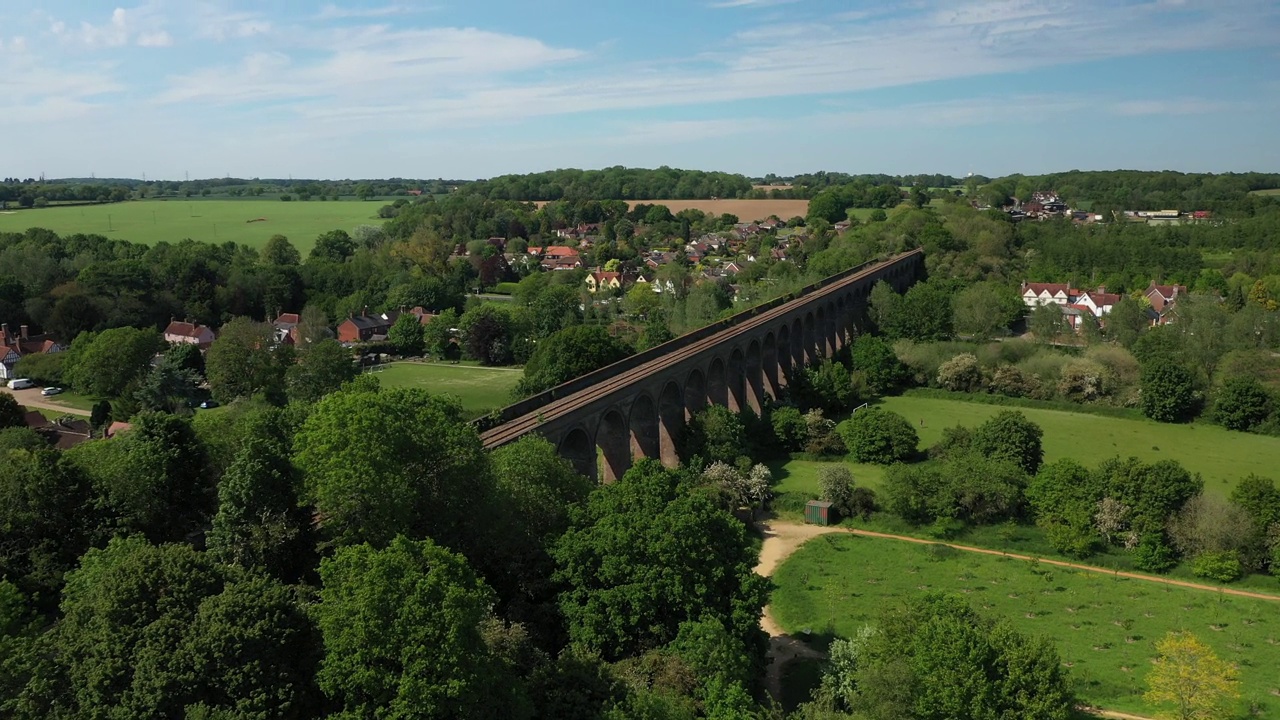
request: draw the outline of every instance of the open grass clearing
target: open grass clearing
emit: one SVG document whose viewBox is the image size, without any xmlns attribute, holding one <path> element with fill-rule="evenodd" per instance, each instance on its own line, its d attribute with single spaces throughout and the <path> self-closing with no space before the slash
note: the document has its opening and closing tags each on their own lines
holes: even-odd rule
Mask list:
<svg viewBox="0 0 1280 720">
<path fill-rule="evenodd" d="M 1242 708 L 1253 702 L 1266 713 L 1280 711 L 1280 673 L 1280 609 L 1275 602 L 1226 595 L 958 551 L 944 547 L 831 533 L 809 541 L 777 569 L 771 607 L 774 618 L 791 634 L 810 637 L 819 647 L 835 636 L 846 637 L 874 618 L 888 604 L 929 591 L 958 592 L 983 613 L 1008 618 L 1020 631 L 1046 636 L 1055 644 L 1076 683 L 1080 699 L 1102 707 L 1150 714 L 1141 697 L 1155 642 L 1170 630 L 1191 630 L 1225 658 L 1240 665 L 1243 687 Z"/>
<path fill-rule="evenodd" d="M 448 394 L 456 396 L 469 415 L 479 415 L 506 406 L 512 402 L 511 392 L 523 374 L 519 369 L 482 367 L 474 364 L 457 364 L 414 362 L 399 362 L 381 366 L 374 373 L 383 388 L 420 388 L 436 394 Z"/>
<path fill-rule="evenodd" d="M 1265 189 L 1252 191 L 1251 194 L 1261 195 L 1266 196 L 1280 196 L 1280 188 L 1273 188 L 1269 189 Z"/>
<path fill-rule="evenodd" d="M 1251 474 L 1275 477 L 1280 474 L 1280 438 L 1237 432 L 1206 424 L 1165 424 L 1152 421 L 1106 417 L 1088 414 L 1035 408 L 1007 408 L 955 400 L 905 396 L 884 398 L 882 406 L 907 418 L 918 429 L 921 449 L 936 444 L 945 428 L 957 425 L 975 427 L 1003 410 L 1012 409 L 1020 411 L 1044 430 L 1043 443 L 1046 462 L 1070 457 L 1091 468 L 1109 457 L 1137 457 L 1146 462 L 1174 459 L 1191 472 L 1202 474 L 1207 491 L 1226 496 L 1239 480 Z"/>
<path fill-rule="evenodd" d="M 0 232 L 23 232 L 32 227 L 46 228 L 60 234 L 94 234 L 150 245 L 163 241 L 174 243 L 187 239 L 218 244 L 229 241 L 260 248 L 274 234 L 286 235 L 305 257 L 318 235 L 336 229 L 350 232 L 359 224 L 381 225 L 383 221 L 376 216 L 381 202 L 335 201 L 283 202 L 279 200 L 254 199 L 202 200 L 170 199 L 136 201 L 109 204 L 20 210 L 12 214 L 0 215 Z"/>
</svg>

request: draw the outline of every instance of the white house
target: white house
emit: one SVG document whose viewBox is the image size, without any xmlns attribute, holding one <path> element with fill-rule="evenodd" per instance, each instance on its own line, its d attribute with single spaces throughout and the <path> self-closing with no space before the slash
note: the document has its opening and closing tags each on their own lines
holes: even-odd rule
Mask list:
<svg viewBox="0 0 1280 720">
<path fill-rule="evenodd" d="M 1024 282 L 1021 287 L 1021 294 L 1025 305 L 1032 307 L 1049 304 L 1057 304 L 1063 306 L 1073 304 L 1079 294 L 1078 290 L 1072 289 L 1069 284 L 1041 283 L 1028 283 Z"/>
<path fill-rule="evenodd" d="M 1074 304 L 1086 307 L 1097 317 L 1101 317 L 1111 312 L 1113 306 L 1123 298 L 1120 294 L 1106 293 L 1105 288 L 1101 287 L 1094 291 L 1088 291 L 1081 293 Z"/>
</svg>

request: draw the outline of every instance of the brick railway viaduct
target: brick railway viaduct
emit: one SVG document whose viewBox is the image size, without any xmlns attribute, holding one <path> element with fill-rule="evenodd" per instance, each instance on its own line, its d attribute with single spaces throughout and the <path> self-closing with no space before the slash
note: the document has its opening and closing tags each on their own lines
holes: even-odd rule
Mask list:
<svg viewBox="0 0 1280 720">
<path fill-rule="evenodd" d="M 924 275 L 924 256 L 920 249 L 863 265 L 814 283 L 793 294 L 756 307 L 526 399 L 478 421 L 486 449 L 497 448 L 532 432 L 543 436 L 584 475 L 598 480 L 598 457 L 603 456 L 603 481 L 619 479 L 636 458 L 657 458 L 670 467 L 679 463 L 675 439 L 689 416 L 707 404 L 725 405 L 736 411 L 748 406 L 758 413 L 767 398 L 776 398 L 797 370 L 841 349 L 855 338 L 866 321 L 868 295 L 875 284 L 883 279 L 901 293 Z"/>
</svg>

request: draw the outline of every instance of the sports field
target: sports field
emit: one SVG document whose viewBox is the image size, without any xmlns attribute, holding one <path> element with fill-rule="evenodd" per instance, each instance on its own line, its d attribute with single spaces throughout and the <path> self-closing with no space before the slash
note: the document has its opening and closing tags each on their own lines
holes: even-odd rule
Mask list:
<svg viewBox="0 0 1280 720">
<path fill-rule="evenodd" d="M 471 414 L 478 415 L 511 404 L 511 391 L 522 376 L 522 371 L 509 368 L 491 368 L 470 364 L 399 362 L 384 366 L 375 372 L 381 386 L 387 388 L 421 388 L 433 393 L 454 395 L 461 401 L 463 408 Z"/>
<path fill-rule="evenodd" d="M 0 212 L 0 232 L 22 232 L 31 227 L 42 227 L 60 234 L 84 233 L 148 244 L 164 241 L 175 242 L 187 239 L 213 243 L 234 242 L 259 248 L 274 234 L 286 235 L 305 257 L 320 234 L 337 229 L 348 231 L 362 224 L 382 225 L 376 213 L 384 203 L 377 201 L 362 202 L 357 200 L 292 202 L 265 199 L 191 200 L 170 199 L 134 201 L 99 205 L 43 208 Z"/>
<path fill-rule="evenodd" d="M 1239 665 L 1242 683 L 1241 710 L 1255 704 L 1266 718 L 1280 709 L 1280 603 L 1042 565 L 1037 563 L 968 553 L 935 545 L 918 545 L 900 541 L 833 534 L 812 539 L 775 570 L 771 612 L 787 633 L 813 637 L 820 644 L 833 636 L 847 637 L 876 617 L 885 605 L 932 590 L 960 593 L 980 612 L 1008 619 L 1022 632 L 1047 636 L 1057 648 L 1082 700 L 1105 708 L 1148 714 L 1155 711 L 1141 700 L 1155 642 L 1171 630 L 1189 630 L 1212 647 L 1219 656 Z M 792 688 L 791 697 L 804 694 Z"/>
<path fill-rule="evenodd" d="M 922 450 L 936 443 L 944 428 L 957 425 L 976 426 L 1005 409 L 1017 410 L 1042 427 L 1046 462 L 1069 457 L 1091 467 L 1112 456 L 1137 457 L 1146 462 L 1169 459 L 1177 461 L 1190 471 L 1203 475 L 1206 491 L 1227 495 L 1239 480 L 1251 474 L 1280 478 L 1280 438 L 1230 431 L 1217 426 L 1198 424 L 1177 425 L 1036 408 L 1010 408 L 953 400 L 905 395 L 883 399 L 882 406 L 904 416 L 917 428 Z"/>
</svg>

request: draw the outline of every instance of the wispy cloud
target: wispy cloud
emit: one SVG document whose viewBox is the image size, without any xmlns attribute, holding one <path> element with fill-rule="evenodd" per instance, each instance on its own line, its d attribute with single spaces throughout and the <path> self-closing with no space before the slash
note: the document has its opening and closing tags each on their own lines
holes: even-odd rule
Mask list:
<svg viewBox="0 0 1280 720">
<path fill-rule="evenodd" d="M 1125 100 L 1116 103 L 1110 108 L 1113 113 L 1124 116 L 1173 115 L 1191 115 L 1224 112 L 1240 108 L 1241 104 L 1193 97 L 1181 97 L 1179 98 L 1144 99 Z"/>
<path fill-rule="evenodd" d="M 711 3 L 710 7 L 720 9 L 738 8 L 751 7 L 755 8 L 764 7 L 771 7 L 799 2 L 801 0 L 719 0 L 721 1 Z"/>
<path fill-rule="evenodd" d="M 389 5 L 380 7 L 364 8 L 345 8 L 331 3 L 323 6 L 319 13 L 315 17 L 319 20 L 361 19 L 380 18 L 412 12 L 413 9 L 403 5 Z"/>
<path fill-rule="evenodd" d="M 267 34 L 272 30 L 272 23 L 260 12 L 226 10 L 209 4 L 202 4 L 197 7 L 196 17 L 197 35 L 220 42 L 231 40 L 244 39 Z"/>
<path fill-rule="evenodd" d="M 172 45 L 173 39 L 164 28 L 164 19 L 155 5 L 146 5 L 130 9 L 116 7 L 107 19 L 100 23 L 82 21 L 74 27 L 59 19 L 50 19 L 49 33 L 62 41 L 82 45 L 90 49 L 105 49 L 118 48 L 133 44 L 143 47 L 165 47 Z"/>
</svg>

